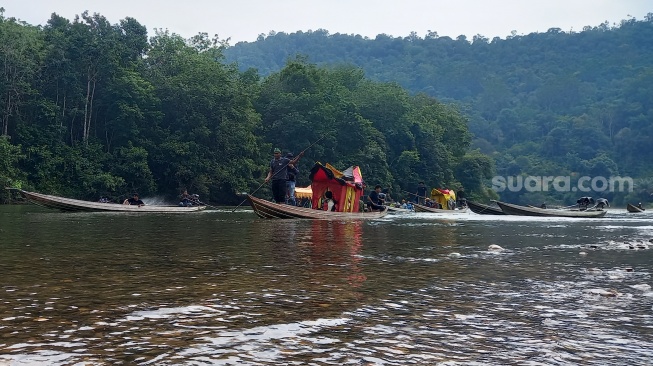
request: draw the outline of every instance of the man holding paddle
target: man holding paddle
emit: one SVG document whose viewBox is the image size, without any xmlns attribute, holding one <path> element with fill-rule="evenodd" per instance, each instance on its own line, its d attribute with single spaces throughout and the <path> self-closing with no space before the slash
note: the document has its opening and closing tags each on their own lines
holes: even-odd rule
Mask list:
<svg viewBox="0 0 653 366">
<path fill-rule="evenodd" d="M 278 148 L 274 148 L 274 157 L 270 163 L 270 169 L 265 180 L 266 183 L 272 180 L 272 191 L 275 203 L 285 203 L 286 189 L 286 184 L 288 176 L 288 168 L 294 168 L 294 166 L 304 154 L 303 151 L 291 160 L 286 157 L 281 157 L 281 150 Z"/>
</svg>

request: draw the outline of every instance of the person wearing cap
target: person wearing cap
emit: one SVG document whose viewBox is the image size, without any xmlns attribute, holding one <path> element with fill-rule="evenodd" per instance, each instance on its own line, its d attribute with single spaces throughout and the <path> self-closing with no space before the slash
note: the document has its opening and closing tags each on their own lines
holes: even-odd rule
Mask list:
<svg viewBox="0 0 653 366">
<path fill-rule="evenodd" d="M 126 199 L 123 203 L 123 204 L 128 205 L 137 205 L 140 207 L 146 204 L 141 200 L 139 199 L 139 195 L 136 193 L 134 193 L 132 197 L 133 198 Z"/>
<path fill-rule="evenodd" d="M 295 197 L 295 193 L 296 177 L 299 173 L 298 168 L 292 164 L 288 164 L 288 177 L 286 183 L 286 203 L 295 206 L 297 205 Z M 292 152 L 288 152 L 286 155 L 286 159 L 291 159 L 294 157 Z"/>
<path fill-rule="evenodd" d="M 293 159 L 292 160 L 282 156 L 280 148 L 274 148 L 274 157 L 270 163 L 270 169 L 265 179 L 266 183 L 272 180 L 272 190 L 274 203 L 285 203 L 286 191 L 286 183 L 288 179 L 288 171 L 289 167 L 293 169 L 295 165 L 303 155 L 303 152 Z"/>
</svg>

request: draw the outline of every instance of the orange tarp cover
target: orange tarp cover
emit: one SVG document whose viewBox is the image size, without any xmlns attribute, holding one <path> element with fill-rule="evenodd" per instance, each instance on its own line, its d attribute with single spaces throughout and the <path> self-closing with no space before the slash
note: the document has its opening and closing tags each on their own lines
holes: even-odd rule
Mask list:
<svg viewBox="0 0 653 366">
<path fill-rule="evenodd" d="M 431 199 L 437 202 L 441 205 L 443 209 L 451 209 L 448 202 L 452 199 L 455 205 L 456 197 L 454 190 L 445 189 L 441 189 L 433 188 L 431 192 Z"/>
<path fill-rule="evenodd" d="M 306 187 L 296 187 L 295 190 L 295 197 L 298 198 L 312 198 L 312 188 L 313 187 L 310 186 Z"/>
</svg>

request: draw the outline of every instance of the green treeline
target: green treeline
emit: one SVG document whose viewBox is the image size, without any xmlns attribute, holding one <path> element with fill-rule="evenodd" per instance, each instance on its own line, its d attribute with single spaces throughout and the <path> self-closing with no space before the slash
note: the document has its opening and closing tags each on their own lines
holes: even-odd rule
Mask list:
<svg viewBox="0 0 653 366">
<path fill-rule="evenodd" d="M 570 193 L 548 192 L 503 192 L 501 198 L 512 202 L 537 203 L 555 200 L 573 203 L 581 195 L 603 196 L 618 204 L 628 201 L 651 202 L 653 189 L 653 12 L 642 21 L 632 18 L 615 25 L 586 26 L 581 32 L 564 32 L 554 27 L 546 32 L 489 39 L 479 34 L 469 41 L 464 35 L 454 39 L 431 32 L 423 37 L 413 33 L 406 37 L 379 35 L 373 40 L 354 35 L 334 34 L 321 30 L 288 34 L 271 32 L 250 43 L 239 43 L 224 52 L 227 62 L 237 62 L 242 69 L 256 68 L 264 75 L 281 70 L 288 58 L 298 54 L 306 55 L 319 66 L 350 64 L 361 68 L 370 79 L 381 82 L 395 82 L 413 93 L 424 93 L 446 103 L 455 103 L 469 121 L 468 127 L 473 136 L 470 150 L 478 149 L 495 163 L 497 175 L 504 177 L 531 176 L 611 177 L 618 176 L 635 178 L 634 192 Z"/>
<path fill-rule="evenodd" d="M 161 30 L 148 39 L 146 27 L 129 17 L 114 25 L 101 15 L 84 13 L 72 21 L 53 14 L 47 25 L 36 27 L 5 16 L 0 8 L 0 53 L 2 65 L 0 84 L 0 182 L 4 185 L 69 197 L 93 200 L 105 195 L 117 201 L 136 190 L 143 196 L 176 197 L 182 189 L 200 194 L 205 201 L 226 204 L 240 202 L 239 192 L 250 192 L 260 186 L 267 171 L 273 146 L 295 154 L 320 139 L 303 157 L 298 186 L 308 185 L 308 170 L 314 161 L 328 162 L 343 169 L 351 165 L 359 165 L 368 184 L 413 191 L 418 181 L 425 180 L 429 186 L 463 187 L 482 200 L 492 195 L 483 183 L 493 175 L 493 160 L 470 147 L 472 139 L 467 120 L 458 109 L 425 95 L 410 93 L 395 83 L 370 81 L 360 68 L 349 65 L 319 67 L 298 56 L 286 59 L 282 67 L 263 76 L 253 69 L 241 71 L 223 58 L 226 43 L 202 33 L 188 40 Z M 2 189 L 0 198 L 5 201 L 9 194 Z M 265 186 L 256 195 L 267 195 Z"/>
</svg>

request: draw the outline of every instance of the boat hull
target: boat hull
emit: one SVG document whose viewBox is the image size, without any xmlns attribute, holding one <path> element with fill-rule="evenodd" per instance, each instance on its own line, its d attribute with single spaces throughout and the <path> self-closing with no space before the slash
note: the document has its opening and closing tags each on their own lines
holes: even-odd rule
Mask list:
<svg viewBox="0 0 653 366">
<path fill-rule="evenodd" d="M 539 208 L 515 205 L 498 201 L 497 203 L 503 212 L 508 215 L 527 216 L 554 217 L 588 218 L 600 218 L 606 215 L 607 211 L 598 210 L 594 211 L 573 211 L 554 209 L 543 209 Z"/>
<path fill-rule="evenodd" d="M 248 195 L 247 198 L 255 213 L 261 218 L 278 219 L 308 219 L 331 220 L 350 220 L 371 219 L 380 218 L 388 214 L 387 206 L 385 211 L 360 213 L 361 212 L 336 212 L 320 210 L 276 203 L 268 201 Z"/>
<path fill-rule="evenodd" d="M 450 210 L 434 208 L 415 203 L 413 204 L 414 208 L 414 212 L 440 213 L 459 214 L 460 214 L 468 212 L 466 208 L 462 209 Z"/>
<path fill-rule="evenodd" d="M 399 214 L 400 213 L 410 213 L 414 211 L 409 209 L 400 208 L 389 206 L 387 206 L 388 211 L 391 213 Z"/>
<path fill-rule="evenodd" d="M 94 202 L 72 199 L 26 191 L 18 189 L 12 189 L 17 191 L 31 203 L 53 209 L 72 212 L 125 212 L 148 213 L 175 213 L 194 212 L 204 210 L 207 206 L 193 206 L 189 207 L 175 206 L 167 206 L 145 205 L 141 206 Z"/>
<path fill-rule="evenodd" d="M 486 215 L 505 215 L 505 214 L 500 208 L 478 203 L 471 201 L 467 201 L 467 205 L 471 211 L 477 214 Z"/>
<path fill-rule="evenodd" d="M 646 209 L 641 209 L 638 207 L 629 203 L 627 205 L 627 211 L 631 213 L 638 213 L 646 211 L 644 210 Z"/>
</svg>

